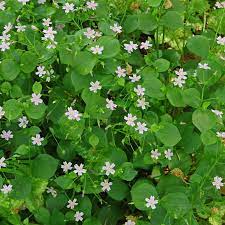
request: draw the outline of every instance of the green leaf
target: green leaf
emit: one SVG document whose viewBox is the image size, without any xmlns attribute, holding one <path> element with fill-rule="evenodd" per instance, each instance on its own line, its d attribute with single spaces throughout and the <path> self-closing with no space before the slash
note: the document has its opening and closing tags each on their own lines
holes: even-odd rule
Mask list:
<svg viewBox="0 0 225 225">
<path fill-rule="evenodd" d="M 51 211 L 55 210 L 56 209 L 60 210 L 61 209 L 65 206 L 68 200 L 66 196 L 64 195 L 66 194 L 58 194 L 56 195 L 58 196 L 54 197 L 50 195 L 49 196 L 46 201 L 46 207 Z"/>
<path fill-rule="evenodd" d="M 217 119 L 215 114 L 209 110 L 208 110 L 199 109 L 195 110 L 192 116 L 192 121 L 195 126 L 202 132 L 209 130 L 215 127 L 216 125 Z"/>
<path fill-rule="evenodd" d="M 134 179 L 138 172 L 135 169 L 134 171 L 133 164 L 130 162 L 126 162 L 122 164 L 121 167 L 122 173 L 120 174 L 120 178 L 127 181 L 130 181 Z"/>
<path fill-rule="evenodd" d="M 170 123 L 166 122 L 162 122 L 158 125 L 160 125 L 160 128 L 156 133 L 157 138 L 165 145 L 168 146 L 173 146 L 177 144 L 181 139 L 181 136 L 179 131 L 177 127 L 174 125 Z"/>
<path fill-rule="evenodd" d="M 150 210 L 146 207 L 146 203 L 145 199 L 150 197 L 151 195 L 157 197 L 157 193 L 154 186 L 146 179 L 142 179 L 140 180 L 139 180 L 133 185 L 131 189 L 131 193 L 132 201 L 133 201 L 135 206 L 137 209 L 145 211 L 146 210 Z"/>
<path fill-rule="evenodd" d="M 89 143 L 93 146 L 91 147 L 96 147 L 97 146 L 99 142 L 99 138 L 95 135 L 94 134 L 89 137 Z"/>
<path fill-rule="evenodd" d="M 138 16 L 136 15 L 128 15 L 126 18 L 126 19 L 123 26 L 126 33 L 130 33 L 138 29 L 139 23 Z"/>
<path fill-rule="evenodd" d="M 32 172 L 32 175 L 35 177 L 43 178 L 44 179 L 48 179 L 52 177 L 55 173 L 57 169 L 58 164 L 58 160 L 57 160 L 51 156 L 47 154 L 39 154 L 32 162 L 31 168 Z"/>
<path fill-rule="evenodd" d="M 92 208 L 92 204 L 90 200 L 87 196 L 85 196 L 78 199 L 78 201 L 79 203 L 77 207 L 79 211 L 82 211 L 86 217 L 87 217 L 91 216 Z"/>
<path fill-rule="evenodd" d="M 37 94 L 41 93 L 42 89 L 42 86 L 40 82 L 35 81 L 35 82 L 32 87 L 32 91 Z"/>
<path fill-rule="evenodd" d="M 167 11 L 165 15 L 162 16 L 161 21 L 162 25 L 163 25 L 168 28 L 172 30 L 177 30 L 175 29 L 182 28 L 183 26 L 183 20 L 180 14 L 176 11 Z"/>
<path fill-rule="evenodd" d="M 185 89 L 183 92 L 183 97 L 185 104 L 186 104 L 194 108 L 198 108 L 199 107 L 201 103 L 200 94 L 198 90 L 194 88 L 188 88 L 190 89 Z"/>
<path fill-rule="evenodd" d="M 185 102 L 184 102 L 182 90 L 179 89 L 181 88 L 169 88 L 166 95 L 167 95 L 168 101 L 169 99 L 170 104 L 176 107 L 183 107 L 185 106 Z"/>
<path fill-rule="evenodd" d="M 61 212 L 55 209 L 54 209 L 51 215 L 50 220 L 50 225 L 56 225 L 57 222 L 57 225 L 65 225 L 64 214 Z"/>
<path fill-rule="evenodd" d="M 148 4 L 153 7 L 157 7 L 161 4 L 162 0 L 147 0 Z"/>
<path fill-rule="evenodd" d="M 120 50 L 120 42 L 116 39 L 110 36 L 104 36 L 98 39 L 98 40 L 93 46 L 97 45 L 96 44 L 100 46 L 100 47 L 104 47 L 103 53 L 100 56 L 99 54 L 99 58 L 105 59 L 114 57 L 119 54 Z"/>
<path fill-rule="evenodd" d="M 45 114 L 45 112 L 47 108 L 47 107 L 44 103 L 38 104 L 40 105 L 35 105 L 30 102 L 24 105 L 25 106 L 24 108 L 26 113 L 29 118 L 38 120 L 39 119 L 43 118 Z"/>
<path fill-rule="evenodd" d="M 79 52 L 74 56 L 73 65 L 72 65 L 75 71 L 82 75 L 86 75 L 90 73 L 93 69 L 97 62 L 97 57 L 91 53 L 87 51 L 83 51 Z"/>
<path fill-rule="evenodd" d="M 184 193 L 176 192 L 178 193 L 170 193 L 163 197 L 160 201 L 161 205 L 167 210 L 168 214 L 172 215 L 173 217 L 177 218 L 181 217 L 191 210 L 191 205 L 188 198 L 187 197 Z"/>
<path fill-rule="evenodd" d="M 203 58 L 206 58 L 208 56 L 209 50 L 209 42 L 207 38 L 203 36 L 197 35 L 195 36 L 194 36 L 189 39 L 188 39 L 187 43 L 187 47 L 189 50 L 190 51 L 195 54 Z"/>
<path fill-rule="evenodd" d="M 48 210 L 48 209 L 42 207 L 38 209 L 37 212 L 34 213 L 34 216 L 37 222 L 39 223 L 48 225 L 49 223 L 50 218 L 50 214 Z"/>
<path fill-rule="evenodd" d="M 147 31 L 145 32 L 151 31 L 157 28 L 157 22 L 154 16 L 150 14 L 140 14 L 138 15 L 139 25 L 139 29 L 144 32 Z"/>
<path fill-rule="evenodd" d="M 5 102 L 4 101 L 4 106 L 5 116 L 8 120 L 12 120 L 16 119 L 20 116 L 21 116 L 23 109 L 22 104 L 15 99 L 11 99 L 9 100 Z"/>
<path fill-rule="evenodd" d="M 21 63 L 20 67 L 23 72 L 26 73 L 31 73 L 36 67 L 38 63 L 38 57 L 33 52 L 27 51 L 28 52 L 24 52 L 21 57 Z"/>
<path fill-rule="evenodd" d="M 164 59 L 160 58 L 162 59 L 157 59 L 153 64 L 155 68 L 158 72 L 164 72 L 168 70 L 170 66 L 170 62 L 168 60 Z"/>
<path fill-rule="evenodd" d="M 129 193 L 129 189 L 126 183 L 123 182 L 119 180 L 114 180 L 112 183 L 111 189 L 108 193 L 109 196 L 113 199 L 118 201 L 122 201 L 128 194 Z"/>
<path fill-rule="evenodd" d="M 201 134 L 201 139 L 204 145 L 211 145 L 216 143 L 217 142 L 217 138 L 216 134 L 212 131 L 210 130 L 208 130 L 204 132 Z"/>
<path fill-rule="evenodd" d="M 101 225 L 101 223 L 98 219 L 94 217 L 91 217 L 87 219 L 83 222 L 83 225 Z"/>
<path fill-rule="evenodd" d="M 19 64 L 17 64 L 14 60 L 10 59 L 6 59 L 2 61 L 0 65 L 0 73 L 2 76 L 4 80 L 11 81 L 15 79 L 18 75 L 20 73 L 20 69 Z"/>
</svg>

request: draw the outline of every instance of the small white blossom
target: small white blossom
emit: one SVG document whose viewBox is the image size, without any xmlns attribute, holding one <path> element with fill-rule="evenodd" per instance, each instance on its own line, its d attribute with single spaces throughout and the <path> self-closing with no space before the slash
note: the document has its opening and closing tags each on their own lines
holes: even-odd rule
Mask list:
<svg viewBox="0 0 225 225">
<path fill-rule="evenodd" d="M 115 72 L 119 78 L 121 77 L 125 77 L 126 75 L 126 69 L 122 68 L 119 66 L 118 66 L 116 71 Z"/>
<path fill-rule="evenodd" d="M 222 45 L 224 46 L 225 44 L 225 37 L 223 37 L 219 36 L 218 38 L 217 36 L 217 44 Z"/>
<path fill-rule="evenodd" d="M 103 171 L 105 171 L 105 173 L 108 177 L 111 173 L 113 175 L 115 173 L 114 166 L 115 168 L 115 164 L 114 163 L 110 164 L 110 162 L 105 162 L 105 164 L 102 168 Z"/>
<path fill-rule="evenodd" d="M 223 112 L 218 110 L 211 110 L 215 115 L 221 118 L 223 117 Z"/>
<path fill-rule="evenodd" d="M 18 119 L 19 125 L 18 123 L 19 127 L 24 128 L 26 128 L 29 122 L 26 116 L 24 116 Z"/>
<path fill-rule="evenodd" d="M 69 120 L 73 120 L 80 121 L 80 117 L 83 115 L 78 112 L 80 111 L 75 110 L 71 107 L 68 107 L 67 110 L 68 110 L 65 114 L 68 118 Z"/>
<path fill-rule="evenodd" d="M 15 27 L 17 30 L 17 32 L 20 32 L 18 33 L 23 32 L 26 30 L 26 26 L 24 25 L 19 24 L 16 26 Z"/>
<path fill-rule="evenodd" d="M 10 130 L 8 131 L 3 130 L 1 134 L 1 138 L 6 140 L 7 141 L 13 138 L 12 130 L 11 132 Z"/>
<path fill-rule="evenodd" d="M 146 109 L 147 106 L 149 106 L 149 102 L 147 102 L 146 103 L 145 98 L 140 98 L 142 99 L 138 99 L 137 102 L 137 107 L 139 107 L 143 109 L 143 110 Z"/>
<path fill-rule="evenodd" d="M 142 77 L 136 74 L 131 75 L 133 76 L 129 76 L 129 80 L 130 79 L 132 83 L 138 82 L 141 78 Z"/>
<path fill-rule="evenodd" d="M 38 0 L 38 4 L 44 4 L 46 1 L 47 0 Z"/>
<path fill-rule="evenodd" d="M 133 41 L 130 41 L 129 44 L 124 44 L 124 48 L 128 53 L 132 53 L 135 49 L 136 51 L 138 47 L 138 45 L 133 43 Z"/>
<path fill-rule="evenodd" d="M 210 68 L 207 63 L 202 63 L 204 64 L 200 63 L 198 64 L 198 68 L 206 70 L 211 70 L 211 66 Z"/>
<path fill-rule="evenodd" d="M 117 34 L 120 34 L 122 32 L 122 28 L 119 24 L 118 26 L 118 23 L 114 23 L 114 25 L 109 27 L 111 28 L 110 29 Z"/>
<path fill-rule="evenodd" d="M 0 48 L 2 52 L 6 52 L 5 51 L 10 49 L 10 44 L 12 43 L 8 42 L 3 42 L 0 44 Z"/>
<path fill-rule="evenodd" d="M 166 158 L 169 160 L 171 160 L 173 156 L 173 152 L 170 150 L 172 149 L 168 149 L 164 151 L 165 157 Z"/>
<path fill-rule="evenodd" d="M 5 9 L 5 1 L 1 1 L 0 4 L 0 10 L 4 11 Z"/>
<path fill-rule="evenodd" d="M 47 27 L 47 29 L 43 30 L 44 36 L 45 37 L 41 37 L 43 38 L 41 39 L 46 41 L 47 40 L 54 41 L 55 35 L 56 33 L 57 35 L 57 31 L 54 31 L 52 27 Z"/>
<path fill-rule="evenodd" d="M 74 207 L 78 205 L 77 200 L 76 198 L 72 200 L 69 200 L 68 203 L 67 208 L 72 209 L 76 208 Z"/>
<path fill-rule="evenodd" d="M 46 192 L 51 194 L 54 198 L 58 195 L 57 194 L 56 190 L 52 187 L 47 187 L 46 189 L 48 190 Z"/>
<path fill-rule="evenodd" d="M 142 134 L 147 131 L 148 131 L 148 128 L 146 127 L 146 123 L 137 122 L 137 127 L 134 129 L 136 130 L 140 133 L 138 134 Z"/>
<path fill-rule="evenodd" d="M 37 71 L 38 72 L 34 73 L 40 77 L 44 76 L 47 72 L 45 69 L 45 66 L 39 66 L 37 67 Z"/>
<path fill-rule="evenodd" d="M 73 3 L 69 4 L 71 3 L 65 3 L 64 7 L 63 5 L 63 10 L 64 10 L 66 14 L 70 12 L 73 12 L 74 10 L 74 4 Z"/>
<path fill-rule="evenodd" d="M 116 109 L 117 105 L 111 100 L 107 98 L 106 101 L 107 102 L 106 107 L 107 108 L 113 111 L 114 110 Z"/>
<path fill-rule="evenodd" d="M 137 117 L 132 115 L 132 114 L 129 113 L 127 116 L 124 116 L 125 121 L 126 119 L 126 124 L 133 127 L 135 126 L 135 122 L 137 119 Z"/>
<path fill-rule="evenodd" d="M 10 22 L 4 26 L 4 32 L 2 33 L 7 33 L 12 30 L 13 26 Z"/>
<path fill-rule="evenodd" d="M 94 39 L 95 38 L 95 34 L 96 34 L 95 30 L 91 29 L 92 28 L 87 28 L 87 29 L 84 33 L 85 36 L 89 39 Z"/>
<path fill-rule="evenodd" d="M 0 106 L 0 120 L 5 114 L 5 110 L 4 112 L 3 107 Z"/>
<path fill-rule="evenodd" d="M 2 190 L 1 188 L 1 192 L 4 194 L 7 194 L 12 191 L 12 185 L 10 184 L 8 185 L 4 184 Z"/>
<path fill-rule="evenodd" d="M 5 158 L 6 157 L 1 157 L 0 162 L 0 169 L 4 167 L 6 167 Z"/>
<path fill-rule="evenodd" d="M 90 49 L 93 54 L 96 54 L 101 55 L 104 49 L 104 47 L 102 46 L 100 47 L 99 45 L 95 45 L 97 46 L 91 47 L 91 49 Z"/>
<path fill-rule="evenodd" d="M 146 202 L 146 206 L 147 208 L 152 207 L 150 208 L 154 209 L 156 208 L 156 204 L 158 204 L 158 200 L 156 200 L 154 196 L 150 196 L 150 198 L 146 198 L 145 200 Z"/>
<path fill-rule="evenodd" d="M 224 139 L 225 139 L 225 132 L 216 132 L 217 137 Z"/>
<path fill-rule="evenodd" d="M 86 173 L 86 169 L 84 169 L 84 165 L 83 164 L 77 165 L 79 164 L 75 164 L 74 167 L 75 168 L 74 173 L 78 175 L 78 176 L 82 176 L 82 174 Z"/>
<path fill-rule="evenodd" d="M 183 70 L 183 68 L 178 69 L 180 70 L 175 71 L 175 73 L 177 76 L 177 77 L 172 79 L 174 86 L 177 86 L 181 88 L 185 83 L 186 81 L 185 80 L 187 79 L 187 75 L 186 77 L 187 73 Z"/>
<path fill-rule="evenodd" d="M 83 219 L 84 213 L 82 212 L 77 211 L 74 216 L 76 222 L 83 221 Z"/>
<path fill-rule="evenodd" d="M 86 5 L 87 9 L 92 10 L 96 10 L 96 9 L 98 5 L 99 4 L 94 1 L 88 1 L 87 3 L 86 1 Z"/>
<path fill-rule="evenodd" d="M 131 220 L 127 220 L 129 221 L 126 221 L 124 225 L 135 225 L 137 224 L 133 221 Z"/>
<path fill-rule="evenodd" d="M 32 95 L 31 102 L 35 104 L 33 105 L 38 105 L 44 102 L 43 101 L 41 98 L 41 94 L 37 94 L 33 93 Z"/>
<path fill-rule="evenodd" d="M 90 85 L 89 90 L 95 93 L 97 93 L 97 91 L 102 89 L 102 86 L 101 86 L 99 81 L 95 81 L 97 82 L 91 82 Z"/>
<path fill-rule="evenodd" d="M 43 26 L 45 26 L 49 27 L 52 23 L 50 18 L 45 19 L 44 17 L 43 21 L 42 25 L 43 23 Z"/>
<path fill-rule="evenodd" d="M 42 145 L 42 141 L 44 141 L 44 138 L 39 135 L 41 134 L 37 134 L 33 137 L 31 137 L 32 143 L 34 145 L 41 146 Z"/>
<path fill-rule="evenodd" d="M 110 181 L 108 179 L 104 179 L 104 180 L 105 181 L 101 182 L 102 190 L 103 192 L 107 192 L 111 190 L 111 188 L 112 182 L 108 182 Z"/>
<path fill-rule="evenodd" d="M 144 96 L 145 88 L 144 88 L 140 85 L 136 85 L 138 86 L 134 88 L 134 90 L 138 96 Z"/>
<path fill-rule="evenodd" d="M 154 159 L 158 159 L 161 155 L 161 153 L 157 151 L 159 150 L 157 149 L 153 150 L 151 152 L 151 157 Z"/>
<path fill-rule="evenodd" d="M 27 3 L 31 0 L 18 0 L 18 2 L 24 4 L 22 5 L 26 5 L 26 3 Z"/>
<path fill-rule="evenodd" d="M 222 178 L 217 176 L 215 178 L 214 176 L 214 181 L 212 182 L 213 186 L 217 187 L 215 188 L 218 189 L 219 189 L 224 186 L 224 183 L 222 182 Z"/>
<path fill-rule="evenodd" d="M 220 9 L 225 8 L 225 1 L 223 2 L 216 2 L 215 7 Z"/>
<path fill-rule="evenodd" d="M 73 163 L 69 162 L 67 163 L 65 160 L 61 166 L 61 168 L 62 168 L 64 173 L 68 172 L 68 171 L 73 169 L 72 164 Z"/>
<path fill-rule="evenodd" d="M 141 42 L 140 49 L 144 49 L 147 50 L 152 47 L 152 43 L 151 45 L 150 43 L 147 39 L 145 42 Z"/>
</svg>

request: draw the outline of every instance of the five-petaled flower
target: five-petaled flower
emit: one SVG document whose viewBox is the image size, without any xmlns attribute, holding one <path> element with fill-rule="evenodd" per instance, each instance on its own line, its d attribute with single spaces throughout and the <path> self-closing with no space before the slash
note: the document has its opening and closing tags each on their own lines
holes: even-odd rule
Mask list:
<svg viewBox="0 0 225 225">
<path fill-rule="evenodd" d="M 1 134 L 1 138 L 6 140 L 7 141 L 13 138 L 13 136 L 12 131 L 8 130 L 8 131 L 3 130 Z"/>
<path fill-rule="evenodd" d="M 159 149 L 154 149 L 156 150 L 152 150 L 151 153 L 151 157 L 154 159 L 158 159 L 161 155 L 161 153 L 157 150 Z"/>
<path fill-rule="evenodd" d="M 157 204 L 158 204 L 158 200 L 156 200 L 154 196 L 150 196 L 150 198 L 146 198 L 145 200 L 146 202 L 146 206 L 147 208 L 151 207 L 151 209 L 155 209 Z"/>
<path fill-rule="evenodd" d="M 138 126 L 134 129 L 136 130 L 140 133 L 138 134 L 142 134 L 147 131 L 148 131 L 148 128 L 146 127 L 146 123 L 137 122 L 136 126 L 137 125 Z"/>
<path fill-rule="evenodd" d="M 114 100 L 111 100 L 107 98 L 106 101 L 107 102 L 106 107 L 107 108 L 113 111 L 114 110 L 115 110 L 117 106 L 113 101 Z"/>
<path fill-rule="evenodd" d="M 76 164 L 74 165 L 75 171 L 74 169 L 74 173 L 78 175 L 78 176 L 82 176 L 82 174 L 86 173 L 86 169 L 84 169 L 84 165 L 81 163 L 80 165 Z"/>
<path fill-rule="evenodd" d="M 67 208 L 72 209 L 74 209 L 76 205 L 77 207 L 78 203 L 76 198 L 75 197 L 73 200 L 69 200 L 68 203 Z"/>
<path fill-rule="evenodd" d="M 74 216 L 76 222 L 83 221 L 84 212 L 83 214 L 83 212 L 77 211 Z"/>
<path fill-rule="evenodd" d="M 65 111 L 65 115 L 69 118 L 67 119 L 72 120 L 80 121 L 80 117 L 83 115 L 81 114 L 76 110 L 71 107 L 68 107 L 66 113 Z"/>
<path fill-rule="evenodd" d="M 88 1 L 87 3 L 86 1 L 86 5 L 87 9 L 92 10 L 96 10 L 96 9 L 98 5 L 99 4 L 94 1 Z"/>
<path fill-rule="evenodd" d="M 4 167 L 6 167 L 5 158 L 6 157 L 1 157 L 0 160 L 0 169 Z"/>
<path fill-rule="evenodd" d="M 124 116 L 125 121 L 126 119 L 126 124 L 132 127 L 136 126 L 135 125 L 135 121 L 137 120 L 137 118 L 134 114 L 134 116 L 130 113 L 129 112 L 127 116 Z"/>
<path fill-rule="evenodd" d="M 214 176 L 214 181 L 212 182 L 213 186 L 217 187 L 215 188 L 218 189 L 219 189 L 224 186 L 224 183 L 222 182 L 222 178 L 217 176 L 215 178 Z"/>
<path fill-rule="evenodd" d="M 103 179 L 105 180 L 101 182 L 102 190 L 103 192 L 107 192 L 111 190 L 112 182 L 108 182 L 110 181 L 107 179 Z"/>
<path fill-rule="evenodd" d="M 173 156 L 173 153 L 171 149 L 168 149 L 164 151 L 165 157 L 166 158 L 169 160 L 171 160 Z"/>
<path fill-rule="evenodd" d="M 73 163 L 69 162 L 67 163 L 65 160 L 61 166 L 61 168 L 62 168 L 64 173 L 68 172 L 68 171 L 73 169 L 72 164 Z"/>
<path fill-rule="evenodd" d="M 44 141 L 44 138 L 39 135 L 41 134 L 36 134 L 35 136 L 31 138 L 33 146 L 34 145 L 41 146 L 43 141 Z"/>
<path fill-rule="evenodd" d="M 90 85 L 89 90 L 95 93 L 97 93 L 97 91 L 102 89 L 102 87 L 99 81 L 95 81 L 97 82 L 91 82 Z"/>
<path fill-rule="evenodd" d="M 93 54 L 96 54 L 101 55 L 103 53 L 104 47 L 102 46 L 97 45 L 93 47 L 90 48 L 92 49 L 90 49 Z"/>
<path fill-rule="evenodd" d="M 12 187 L 14 187 L 10 184 L 8 185 L 4 184 L 1 190 L 1 191 L 3 194 L 7 194 L 11 192 L 12 191 Z"/>
<path fill-rule="evenodd" d="M 41 94 L 37 94 L 33 93 L 32 94 L 31 102 L 35 104 L 33 105 L 38 105 L 44 102 L 43 101 L 41 98 Z"/>
<path fill-rule="evenodd" d="M 73 12 L 74 10 L 74 4 L 72 3 L 65 3 L 63 7 L 63 9 L 67 15 L 69 12 Z"/>
<path fill-rule="evenodd" d="M 105 173 L 108 177 L 111 173 L 113 175 L 115 173 L 114 166 L 115 168 L 115 164 L 114 163 L 110 164 L 110 162 L 105 162 L 105 164 L 102 168 L 103 171 L 105 171 Z"/>
</svg>

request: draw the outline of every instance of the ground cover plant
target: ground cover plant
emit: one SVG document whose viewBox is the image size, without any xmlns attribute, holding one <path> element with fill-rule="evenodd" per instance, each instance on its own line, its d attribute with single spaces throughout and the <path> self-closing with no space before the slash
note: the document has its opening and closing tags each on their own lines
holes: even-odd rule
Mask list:
<svg viewBox="0 0 225 225">
<path fill-rule="evenodd" d="M 73 224 L 96 225 L 225 225 L 225 136 L 224 119 L 225 91 L 225 2 L 201 0 L 34 0 L 0 0 L 0 225 L 7 225 L 68 225 Z"/>
</svg>

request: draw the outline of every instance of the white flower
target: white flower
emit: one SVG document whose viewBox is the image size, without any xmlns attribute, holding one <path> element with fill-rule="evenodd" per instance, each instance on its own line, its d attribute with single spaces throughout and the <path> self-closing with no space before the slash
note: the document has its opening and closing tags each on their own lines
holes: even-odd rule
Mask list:
<svg viewBox="0 0 225 225">
<path fill-rule="evenodd" d="M 124 44 L 124 48 L 128 53 L 132 53 L 135 49 L 136 51 L 138 47 L 138 45 L 133 43 L 133 41 L 130 41 L 129 44 Z"/>
<path fill-rule="evenodd" d="M 225 37 L 223 37 L 219 36 L 218 38 L 217 36 L 217 44 L 221 45 L 225 45 Z"/>
<path fill-rule="evenodd" d="M 87 28 L 87 29 L 84 33 L 85 36 L 89 39 L 94 39 L 95 38 L 95 34 L 96 34 L 95 30 L 91 29 L 92 28 Z"/>
<path fill-rule="evenodd" d="M 161 155 L 161 153 L 157 151 L 159 150 L 157 149 L 153 150 L 151 152 L 151 157 L 154 159 L 158 159 Z"/>
<path fill-rule="evenodd" d="M 26 3 L 27 3 L 31 0 L 18 0 L 18 2 L 24 4 L 22 5 L 26 5 Z"/>
<path fill-rule="evenodd" d="M 5 51 L 10 49 L 10 44 L 12 43 L 8 42 L 3 42 L 0 44 L 0 48 L 2 52 L 6 52 Z"/>
<path fill-rule="evenodd" d="M 184 71 L 183 68 L 178 69 L 180 70 L 174 71 L 176 72 L 174 73 L 182 79 L 187 79 L 186 74 L 187 76 L 187 72 Z"/>
<path fill-rule="evenodd" d="M 101 47 L 98 45 L 94 46 L 96 47 L 91 47 L 91 49 L 90 49 L 93 54 L 96 54 L 101 55 L 104 49 L 104 48 L 102 45 Z"/>
<path fill-rule="evenodd" d="M 19 125 L 19 127 L 26 128 L 29 122 L 26 116 L 24 116 L 18 119 Z"/>
<path fill-rule="evenodd" d="M 73 120 L 80 121 L 80 117 L 83 115 L 78 112 L 80 111 L 75 110 L 71 107 L 68 107 L 67 110 L 68 110 L 65 114 L 68 118 L 69 120 Z"/>
<path fill-rule="evenodd" d="M 211 69 L 208 65 L 207 63 L 201 64 L 203 63 L 199 63 L 198 66 L 198 68 L 206 70 L 210 70 Z"/>
<path fill-rule="evenodd" d="M 33 105 L 38 105 L 44 102 L 43 101 L 41 98 L 41 94 L 37 94 L 33 93 L 32 95 L 31 102 L 35 104 Z"/>
<path fill-rule="evenodd" d="M 46 1 L 47 0 L 38 0 L 38 4 L 44 4 Z"/>
<path fill-rule="evenodd" d="M 136 225 L 136 223 L 134 221 L 130 220 L 127 221 L 127 223 L 126 221 L 124 225 Z"/>
<path fill-rule="evenodd" d="M 132 114 L 129 113 L 127 116 L 124 116 L 125 121 L 126 119 L 126 124 L 133 127 L 135 126 L 135 122 L 137 119 L 137 117 L 132 115 Z"/>
<path fill-rule="evenodd" d="M 225 1 L 223 2 L 216 2 L 215 7 L 217 8 L 221 8 L 219 9 L 225 8 Z"/>
<path fill-rule="evenodd" d="M 26 26 L 24 25 L 19 24 L 16 26 L 15 27 L 17 30 L 17 32 L 24 32 L 26 30 Z"/>
<path fill-rule="evenodd" d="M 148 50 L 151 46 L 152 48 L 152 43 L 151 45 L 147 39 L 145 42 L 141 42 L 140 49 L 143 49 Z"/>
<path fill-rule="evenodd" d="M 0 10 L 4 11 L 5 9 L 5 1 L 1 1 L 0 4 Z"/>
<path fill-rule="evenodd" d="M 9 41 L 11 36 L 11 35 L 6 33 L 2 33 L 2 36 L 1 34 L 0 39 L 4 42 Z"/>
<path fill-rule="evenodd" d="M 158 204 L 158 200 L 156 200 L 154 196 L 150 196 L 150 198 L 146 198 L 145 200 L 146 202 L 146 206 L 147 208 L 152 207 L 150 208 L 154 209 L 156 208 L 156 204 Z"/>
<path fill-rule="evenodd" d="M 41 134 L 37 134 L 33 137 L 31 137 L 32 143 L 34 145 L 41 146 L 42 145 L 42 141 L 44 141 L 44 138 L 39 135 Z"/>
<path fill-rule="evenodd" d="M 77 200 L 76 198 L 72 200 L 69 200 L 68 203 L 67 208 L 72 209 L 76 208 L 74 207 L 78 205 Z"/>
<path fill-rule="evenodd" d="M 74 4 L 73 3 L 69 4 L 71 3 L 65 3 L 64 7 L 63 5 L 63 10 L 64 10 L 66 14 L 70 12 L 73 12 L 74 10 Z"/>
<path fill-rule="evenodd" d="M 57 194 L 56 190 L 52 187 L 48 188 L 50 187 L 45 188 L 48 190 L 46 192 L 51 194 L 54 198 L 58 195 Z"/>
<path fill-rule="evenodd" d="M 213 186 L 217 187 L 215 188 L 218 189 L 219 189 L 224 186 L 224 183 L 222 182 L 222 178 L 217 176 L 215 178 L 214 176 L 214 181 L 212 182 Z"/>
<path fill-rule="evenodd" d="M 64 173 L 68 172 L 68 171 L 73 169 L 72 164 L 73 163 L 69 162 L 67 163 L 65 160 L 61 166 L 61 168 L 62 168 Z"/>
<path fill-rule="evenodd" d="M 82 174 L 86 173 L 86 169 L 84 169 L 84 165 L 83 164 L 77 165 L 79 164 L 75 164 L 74 167 L 75 168 L 74 173 L 78 175 L 78 176 L 82 176 Z"/>
<path fill-rule="evenodd" d="M 185 80 L 181 79 L 178 77 L 176 78 L 174 78 L 172 79 L 174 86 L 183 87 L 184 83 L 185 85 Z"/>
<path fill-rule="evenodd" d="M 44 17 L 43 21 L 42 25 L 43 23 L 43 26 L 45 26 L 49 27 L 52 23 L 50 18 L 45 19 Z"/>
<path fill-rule="evenodd" d="M 149 102 L 147 102 L 146 103 L 145 98 L 140 98 L 142 99 L 138 99 L 137 102 L 137 107 L 139 107 L 143 109 L 143 110 L 146 109 L 146 106 L 149 106 Z"/>
<path fill-rule="evenodd" d="M 115 72 L 119 78 L 121 77 L 125 77 L 126 75 L 126 69 L 124 69 L 119 66 L 118 66 L 116 71 Z"/>
<path fill-rule="evenodd" d="M 140 133 L 138 134 L 142 134 L 147 131 L 148 131 L 148 128 L 146 127 L 146 123 L 137 122 L 137 127 L 134 129 L 136 130 Z"/>
<path fill-rule="evenodd" d="M 84 213 L 82 212 L 77 211 L 74 216 L 76 222 L 83 221 L 83 219 Z"/>
<path fill-rule="evenodd" d="M 225 132 L 216 132 L 217 137 L 225 139 Z"/>
<path fill-rule="evenodd" d="M 94 38 L 97 38 L 102 36 L 102 32 L 96 31 L 95 32 Z"/>
<path fill-rule="evenodd" d="M 5 110 L 4 112 L 3 107 L 0 106 L 0 120 L 5 114 Z"/>
<path fill-rule="evenodd" d="M 133 76 L 129 76 L 129 80 L 130 79 L 132 83 L 138 82 L 141 78 L 142 77 L 136 74 L 131 75 Z"/>
<path fill-rule="evenodd" d="M 1 134 L 1 138 L 7 140 L 7 141 L 13 138 L 12 130 L 11 132 L 10 130 L 8 131 L 3 130 Z"/>
<path fill-rule="evenodd" d="M 94 1 L 88 1 L 86 4 L 87 9 L 93 10 L 97 10 L 96 9 L 98 5 L 99 4 Z"/>
<path fill-rule="evenodd" d="M 115 110 L 117 106 L 113 101 L 107 98 L 106 101 L 107 102 L 106 107 L 107 108 L 111 110 Z"/>
<path fill-rule="evenodd" d="M 215 115 L 221 118 L 223 117 L 223 112 L 218 110 L 211 110 Z"/>
<path fill-rule="evenodd" d="M 184 81 L 188 78 L 186 77 L 187 73 L 183 70 L 183 68 L 178 69 L 180 70 L 175 71 L 175 72 L 177 76 L 177 77 L 172 79 L 174 86 L 177 86 L 181 88 L 185 83 L 187 81 Z"/>
<path fill-rule="evenodd" d="M 0 170 L 2 167 L 6 167 L 6 163 L 3 161 L 5 161 L 5 157 L 2 157 L 0 160 Z"/>
<path fill-rule="evenodd" d="M 102 168 L 103 171 L 105 171 L 105 173 L 108 177 L 111 173 L 113 175 L 115 173 L 114 166 L 115 168 L 115 164 L 114 163 L 110 164 L 110 162 L 105 162 L 105 164 Z"/>
<path fill-rule="evenodd" d="M 119 23 L 114 23 L 114 25 L 109 27 L 111 28 L 110 29 L 117 34 L 120 34 L 122 31 L 122 27 L 117 24 Z"/>
<path fill-rule="evenodd" d="M 101 182 L 102 190 L 103 192 L 107 192 L 111 190 L 111 188 L 112 182 L 108 182 L 110 181 L 108 179 L 104 179 L 104 180 L 105 181 Z"/>
<path fill-rule="evenodd" d="M 172 149 L 168 149 L 164 151 L 165 157 L 166 158 L 169 160 L 171 160 L 173 156 L 173 152 L 170 150 Z"/>
<path fill-rule="evenodd" d="M 13 26 L 10 22 L 4 26 L 4 33 L 8 33 L 13 27 Z"/>
<path fill-rule="evenodd" d="M 136 85 L 138 86 L 134 88 L 134 90 L 138 96 L 143 96 L 145 91 L 145 88 L 141 88 L 143 87 L 140 85 Z"/>
<path fill-rule="evenodd" d="M 101 86 L 99 81 L 95 81 L 97 82 L 91 82 L 90 85 L 89 90 L 95 93 L 97 93 L 98 90 L 101 90 L 102 86 Z"/>
<path fill-rule="evenodd" d="M 47 40 L 54 41 L 55 35 L 56 33 L 57 35 L 57 31 L 54 31 L 52 27 L 47 27 L 46 31 L 45 29 L 44 31 L 43 29 L 44 37 L 42 37 L 42 40 Z"/>
<path fill-rule="evenodd" d="M 1 188 L 1 192 L 4 194 L 7 194 L 12 191 L 12 185 L 10 184 L 8 185 L 4 184 L 2 190 Z"/>
</svg>

